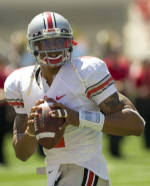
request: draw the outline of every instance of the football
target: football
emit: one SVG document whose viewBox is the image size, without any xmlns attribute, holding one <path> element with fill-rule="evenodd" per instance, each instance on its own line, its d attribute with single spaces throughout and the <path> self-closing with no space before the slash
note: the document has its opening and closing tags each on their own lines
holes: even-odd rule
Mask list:
<svg viewBox="0 0 150 186">
<path fill-rule="evenodd" d="M 34 119 L 34 123 L 35 131 L 36 138 L 39 144 L 41 144 L 44 148 L 49 149 L 53 148 L 54 147 L 60 142 L 63 137 L 64 132 L 65 128 L 63 127 L 62 127 L 65 122 L 65 119 L 63 118 L 54 118 L 49 115 L 50 109 L 51 111 L 50 105 L 54 103 L 45 101 L 44 103 L 39 105 L 41 108 L 42 109 L 37 112 L 39 115 L 39 117 L 37 117 Z M 58 109 L 57 107 L 56 109 Z"/>
</svg>

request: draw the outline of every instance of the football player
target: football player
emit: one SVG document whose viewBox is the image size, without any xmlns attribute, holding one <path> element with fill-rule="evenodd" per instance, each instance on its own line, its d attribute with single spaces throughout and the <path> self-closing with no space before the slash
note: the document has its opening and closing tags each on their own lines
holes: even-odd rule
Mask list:
<svg viewBox="0 0 150 186">
<path fill-rule="evenodd" d="M 108 186 L 110 183 L 106 165 L 105 159 L 102 153 L 102 146 L 101 141 L 103 132 L 110 134 L 124 136 L 131 135 L 140 136 L 144 128 L 144 121 L 130 101 L 116 90 L 113 80 L 104 62 L 96 57 L 85 56 L 74 59 L 71 58 L 73 47 L 76 43 L 73 38 L 72 30 L 68 20 L 59 14 L 54 12 L 44 12 L 34 17 L 29 24 L 27 33 L 28 45 L 29 51 L 35 56 L 37 63 L 35 66 L 31 66 L 19 69 L 12 73 L 7 79 L 5 83 L 5 92 L 8 103 L 14 106 L 16 113 L 16 117 L 14 123 L 13 144 L 16 155 L 21 160 L 25 161 L 36 151 L 37 145 L 37 141 L 35 136 L 34 123 L 34 119 L 38 116 L 36 111 L 40 109 L 39 105 L 48 99 L 55 101 L 50 112 L 51 117 L 57 118 L 66 118 L 66 126 L 64 135 L 61 141 L 56 147 L 49 150 L 44 148 L 47 165 L 46 171 L 47 175 L 47 185 L 51 186 L 55 185 L 60 186 Z M 59 107 L 61 109 L 55 109 Z"/>
</svg>

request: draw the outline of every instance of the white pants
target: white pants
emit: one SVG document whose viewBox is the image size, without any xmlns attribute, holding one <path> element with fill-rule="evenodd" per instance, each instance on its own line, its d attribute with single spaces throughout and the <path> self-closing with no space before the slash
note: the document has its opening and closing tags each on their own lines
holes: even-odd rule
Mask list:
<svg viewBox="0 0 150 186">
<path fill-rule="evenodd" d="M 55 167 L 55 170 L 53 170 L 52 166 L 51 168 L 47 168 L 47 186 L 109 186 L 109 180 L 105 180 L 101 178 L 96 175 L 91 171 L 83 167 L 72 164 L 63 164 L 59 167 Z"/>
</svg>

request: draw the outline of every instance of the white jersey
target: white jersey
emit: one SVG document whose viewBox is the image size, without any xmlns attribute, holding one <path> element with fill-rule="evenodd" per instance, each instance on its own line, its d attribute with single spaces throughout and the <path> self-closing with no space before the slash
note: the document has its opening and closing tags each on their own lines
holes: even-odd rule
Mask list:
<svg viewBox="0 0 150 186">
<path fill-rule="evenodd" d="M 37 70 L 34 80 L 31 91 L 30 96 L 27 96 L 27 93 L 30 82 L 30 78 L 33 71 L 33 66 L 24 68 L 17 70 L 10 75 L 7 79 L 5 83 L 5 89 L 6 97 L 9 103 L 13 105 L 17 113 L 23 113 L 29 115 L 31 109 L 37 100 L 46 96 L 50 97 L 63 104 L 77 111 L 80 110 L 99 111 L 98 105 L 111 95 L 117 91 L 115 87 L 111 76 L 104 62 L 97 58 L 85 56 L 73 60 L 73 63 L 78 72 L 72 68 L 71 62 L 66 62 L 61 68 L 54 79 L 50 87 L 47 86 L 40 75 Z M 89 128 L 83 128 L 83 129 L 70 125 L 65 129 L 64 137 L 59 144 L 55 148 L 48 150 L 45 149 L 46 157 L 46 161 L 48 165 L 53 165 L 69 163 L 74 163 L 89 169 L 102 178 L 108 179 L 108 175 L 105 160 L 102 154 L 101 139 L 102 141 L 102 132 L 98 132 L 93 130 Z M 84 84 L 81 82 L 80 78 L 83 80 Z"/>
</svg>

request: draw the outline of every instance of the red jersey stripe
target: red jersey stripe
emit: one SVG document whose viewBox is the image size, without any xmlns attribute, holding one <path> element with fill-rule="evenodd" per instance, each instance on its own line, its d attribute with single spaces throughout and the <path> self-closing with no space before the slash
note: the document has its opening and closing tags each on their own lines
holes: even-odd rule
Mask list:
<svg viewBox="0 0 150 186">
<path fill-rule="evenodd" d="M 94 175 L 94 173 L 90 171 L 89 176 L 88 183 L 87 181 L 87 186 L 92 186 Z"/>
<path fill-rule="evenodd" d="M 48 25 L 48 29 L 52 29 L 53 27 L 53 22 L 51 14 L 52 13 L 46 12 L 47 21 Z"/>
<path fill-rule="evenodd" d="M 102 89 L 110 83 L 110 81 L 114 80 L 113 79 L 111 76 L 109 79 L 102 84 L 97 87 L 96 87 L 92 89 L 87 92 L 87 97 L 90 98 L 91 94 L 92 94 Z"/>
<path fill-rule="evenodd" d="M 16 106 L 24 106 L 24 103 L 22 102 L 8 102 L 9 105 Z"/>
</svg>

